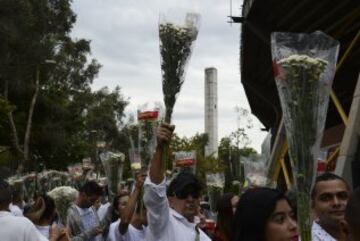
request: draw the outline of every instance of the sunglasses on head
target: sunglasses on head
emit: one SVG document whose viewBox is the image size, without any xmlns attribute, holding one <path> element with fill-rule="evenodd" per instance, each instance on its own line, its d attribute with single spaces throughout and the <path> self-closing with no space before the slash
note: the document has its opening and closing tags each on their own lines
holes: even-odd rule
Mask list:
<svg viewBox="0 0 360 241">
<path fill-rule="evenodd" d="M 184 188 L 178 191 L 174 192 L 175 196 L 179 199 L 185 199 L 190 195 L 194 198 L 196 199 L 200 197 L 200 191 L 195 189 L 196 188 L 191 187 L 189 188 Z"/>
</svg>

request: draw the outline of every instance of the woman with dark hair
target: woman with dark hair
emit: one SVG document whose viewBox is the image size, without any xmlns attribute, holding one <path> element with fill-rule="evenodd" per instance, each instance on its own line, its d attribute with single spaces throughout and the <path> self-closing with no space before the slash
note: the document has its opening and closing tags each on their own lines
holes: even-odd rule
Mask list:
<svg viewBox="0 0 360 241">
<path fill-rule="evenodd" d="M 36 199 L 34 203 L 24 215 L 33 222 L 40 233 L 45 237 L 49 239 L 51 232 L 57 232 L 58 239 L 65 234 L 65 229 L 59 229 L 54 227 L 51 229 L 52 224 L 57 217 L 55 204 L 53 199 L 47 195 L 41 195 Z M 56 231 L 53 230 L 56 229 Z"/>
<path fill-rule="evenodd" d="M 231 193 L 226 193 L 219 199 L 217 205 L 216 209 L 217 213 L 217 220 L 215 232 L 213 239 L 215 241 L 231 241 L 232 239 L 232 230 L 234 213 L 236 209 L 237 204 L 239 200 L 239 196 L 235 195 Z"/>
<path fill-rule="evenodd" d="M 298 231 L 294 213 L 286 196 L 278 190 L 267 188 L 254 188 L 246 191 L 242 196 L 235 213 L 234 220 L 233 233 L 234 241 L 298 241 Z"/>
</svg>

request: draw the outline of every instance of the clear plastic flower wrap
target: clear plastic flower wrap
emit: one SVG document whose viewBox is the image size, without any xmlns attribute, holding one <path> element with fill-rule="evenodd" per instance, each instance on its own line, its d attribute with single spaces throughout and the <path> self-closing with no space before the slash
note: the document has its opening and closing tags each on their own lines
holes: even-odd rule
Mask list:
<svg viewBox="0 0 360 241">
<path fill-rule="evenodd" d="M 248 157 L 241 157 L 241 161 L 244 167 L 244 173 L 245 179 L 247 182 L 246 188 L 253 187 L 274 187 L 274 186 L 271 181 L 271 180 L 266 177 L 266 164 L 264 160 L 261 156 L 256 155 L 252 155 Z"/>
<path fill-rule="evenodd" d="M 25 196 L 28 200 L 30 200 L 34 197 L 35 193 L 39 190 L 35 190 L 38 188 L 36 182 L 37 180 L 36 173 L 34 172 L 28 174 L 23 177 L 24 180 Z"/>
<path fill-rule="evenodd" d="M 17 193 L 18 194 L 23 198 L 24 198 L 25 193 L 24 178 L 22 176 L 16 175 L 15 176 L 9 177 L 7 180 L 7 181 L 12 188 L 12 191 Z"/>
<path fill-rule="evenodd" d="M 200 20 L 200 15 L 193 13 L 187 13 L 185 19 L 185 25 L 177 25 L 169 21 L 165 16 L 161 15 L 160 18 L 159 29 L 160 49 L 161 61 L 162 83 L 163 96 L 165 107 L 165 117 L 164 121 L 167 123 L 171 123 L 172 114 L 177 97 L 180 91 L 185 78 L 185 71 L 192 52 L 193 44 L 197 37 Z M 169 157 L 169 149 L 167 145 L 164 149 L 162 157 L 163 167 L 167 171 L 167 164 Z"/>
<path fill-rule="evenodd" d="M 122 180 L 123 168 L 123 164 L 125 159 L 125 155 L 124 154 L 119 152 L 117 153 L 107 151 L 100 153 L 100 159 L 104 168 L 107 179 L 109 195 L 111 199 L 109 200 L 111 200 L 117 195 L 117 191 L 118 185 Z"/>
<path fill-rule="evenodd" d="M 78 192 L 77 190 L 69 186 L 61 186 L 53 189 L 49 192 L 47 194 L 54 200 L 56 208 L 60 218 L 60 222 L 65 226 L 66 226 L 67 214 L 68 209 L 75 200 L 77 198 Z"/>
<path fill-rule="evenodd" d="M 142 167 L 141 160 L 140 152 L 138 148 L 130 148 L 129 151 L 130 166 L 134 177 L 136 174 L 136 173 L 140 171 Z"/>
<path fill-rule="evenodd" d="M 195 174 L 196 170 L 196 152 L 194 151 L 187 152 L 183 151 L 179 151 L 181 152 L 176 152 L 174 153 L 175 157 L 173 164 L 173 169 L 175 169 L 178 173 L 184 170 L 188 170 Z"/>
<path fill-rule="evenodd" d="M 298 220 L 300 231 L 302 241 L 311 241 L 310 194 L 311 188 L 315 174 L 315 166 L 323 133 L 327 112 L 330 91 L 335 71 L 335 67 L 338 55 L 339 44 L 336 40 L 321 32 L 318 31 L 311 34 L 283 33 L 272 33 L 271 38 L 271 45 L 273 61 L 273 70 L 280 99 L 289 147 L 289 152 L 297 191 L 298 207 Z"/>
<path fill-rule="evenodd" d="M 155 151 L 156 145 L 156 130 L 158 126 L 162 108 L 161 103 L 154 102 L 156 103 L 147 103 L 142 105 L 138 107 L 137 116 L 138 123 L 139 129 L 139 138 L 138 136 L 139 145 L 138 150 L 140 151 L 141 163 L 141 168 L 147 169 L 151 159 Z"/>
<path fill-rule="evenodd" d="M 211 211 L 215 213 L 216 211 L 216 206 L 218 201 L 221 197 L 223 194 L 224 186 L 225 182 L 225 178 L 223 173 L 212 173 L 210 174 L 206 174 L 206 181 L 209 199 L 209 203 L 210 205 Z"/>
</svg>

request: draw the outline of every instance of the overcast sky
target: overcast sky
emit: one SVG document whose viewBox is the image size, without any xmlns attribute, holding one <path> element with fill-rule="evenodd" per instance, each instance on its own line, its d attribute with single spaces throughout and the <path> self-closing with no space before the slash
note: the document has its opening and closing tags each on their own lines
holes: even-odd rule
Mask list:
<svg viewBox="0 0 360 241">
<path fill-rule="evenodd" d="M 204 133 L 204 69 L 208 67 L 215 67 L 218 71 L 218 118 L 219 138 L 228 135 L 238 127 L 237 116 L 234 110 L 235 105 L 249 110 L 247 99 L 240 81 L 239 56 L 239 48 L 240 24 L 228 24 L 228 16 L 230 12 L 230 0 L 74 0 L 73 9 L 77 16 L 77 21 L 73 30 L 72 36 L 91 40 L 92 57 L 97 59 L 102 65 L 98 78 L 94 81 L 93 88 L 97 89 L 107 86 L 111 89 L 119 85 L 124 96 L 130 100 L 130 105 L 126 108 L 126 113 L 135 113 L 138 106 L 148 101 L 162 101 L 162 95 L 158 31 L 159 13 L 164 13 L 174 17 L 181 18 L 189 11 L 201 13 L 201 24 L 199 34 L 194 47 L 187 71 L 184 84 L 176 103 L 172 121 L 176 126 L 176 132 L 181 136 L 191 136 L 196 133 Z M 266 133 L 260 131 L 261 125 L 254 116 L 254 128 L 247 131 L 251 140 L 251 146 L 260 151 L 260 146 Z M 240 14 L 240 0 L 233 0 L 233 14 Z M 240 121 L 241 128 L 246 122 Z"/>
</svg>

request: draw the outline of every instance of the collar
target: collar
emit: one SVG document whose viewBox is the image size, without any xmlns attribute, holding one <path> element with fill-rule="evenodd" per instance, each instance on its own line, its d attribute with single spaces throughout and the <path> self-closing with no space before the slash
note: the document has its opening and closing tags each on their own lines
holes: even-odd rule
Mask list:
<svg viewBox="0 0 360 241">
<path fill-rule="evenodd" d="M 173 217 L 181 222 L 187 226 L 192 227 L 196 226 L 195 225 L 195 222 L 190 222 L 182 215 L 175 210 L 171 208 L 170 209 L 170 213 Z"/>
<path fill-rule="evenodd" d="M 333 237 L 322 228 L 318 223 L 314 221 L 312 225 L 312 236 L 316 236 L 317 238 L 317 240 L 331 241 L 335 241 L 337 240 Z"/>
<path fill-rule="evenodd" d="M 0 211 L 0 217 L 9 216 L 14 216 L 11 212 L 7 211 Z"/>
</svg>

